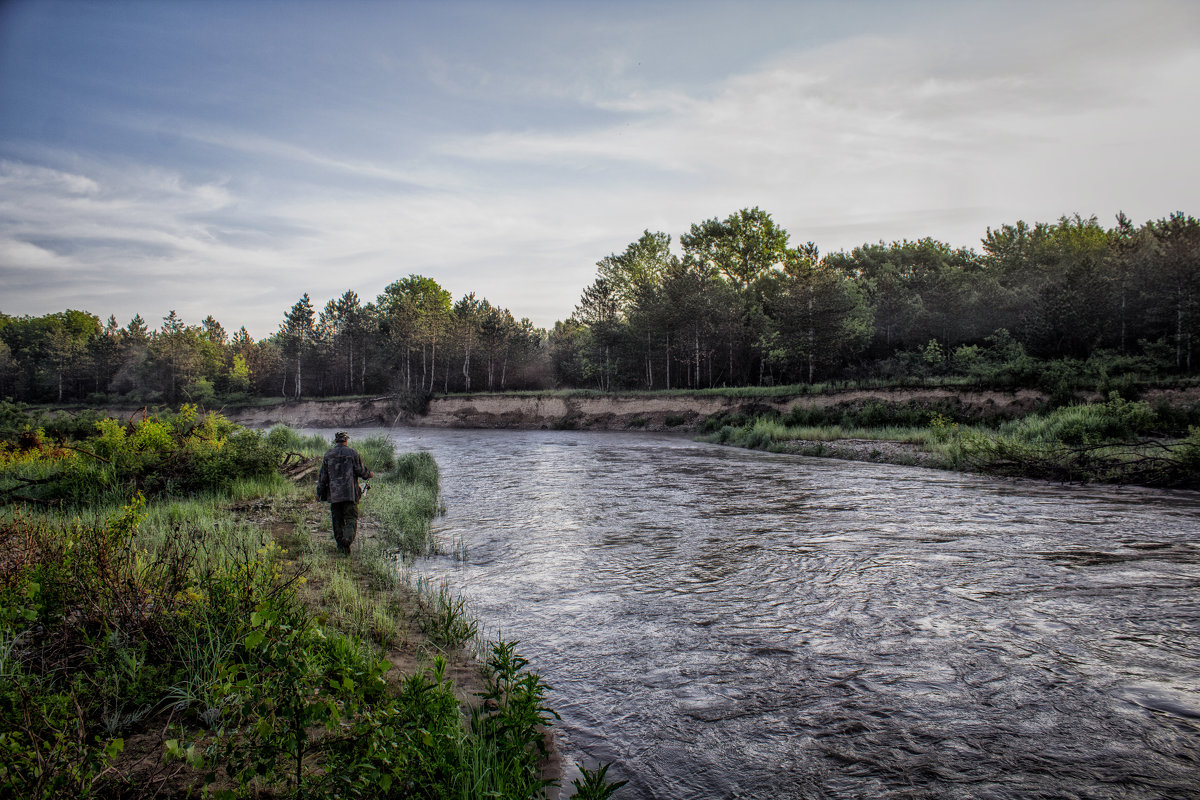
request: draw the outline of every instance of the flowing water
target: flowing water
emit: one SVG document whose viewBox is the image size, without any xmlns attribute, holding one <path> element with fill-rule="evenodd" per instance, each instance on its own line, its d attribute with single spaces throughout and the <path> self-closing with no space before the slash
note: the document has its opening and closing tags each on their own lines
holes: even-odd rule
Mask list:
<svg viewBox="0 0 1200 800">
<path fill-rule="evenodd" d="M 1006 481 L 914 468 L 802 458 L 719 447 L 663 435 L 566 432 L 439 431 L 394 429 L 398 449 L 429 449 L 441 467 L 446 515 L 436 526 L 448 553 L 461 542 L 466 560 L 445 556 L 425 560 L 420 569 L 448 580 L 467 597 L 489 632 L 513 640 L 553 687 L 550 702 L 561 715 L 560 738 L 568 759 L 615 762 L 609 774 L 631 781 L 617 798 L 917 798 L 1152 798 L 1200 796 L 1200 495 Z"/>
</svg>

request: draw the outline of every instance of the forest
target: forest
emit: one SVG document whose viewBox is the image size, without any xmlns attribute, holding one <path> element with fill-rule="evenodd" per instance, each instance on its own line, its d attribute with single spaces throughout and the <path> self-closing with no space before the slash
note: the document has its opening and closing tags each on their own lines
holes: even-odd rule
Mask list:
<svg viewBox="0 0 1200 800">
<path fill-rule="evenodd" d="M 953 381 L 1000 387 L 1035 386 L 1064 401 L 1082 388 L 1117 391 L 1154 381 L 1186 381 L 1196 373 L 1192 347 L 1200 308 L 1200 221 L 1182 213 L 1136 225 L 1121 213 L 1111 228 L 1080 214 L 1046 222 L 1005 224 L 986 231 L 979 249 L 957 248 L 930 238 L 871 244 L 823 255 L 812 242 L 796 244 L 765 210 L 751 208 L 691 225 L 673 249 L 670 234 L 646 231 L 622 251 L 603 257 L 572 314 L 547 331 L 469 292 L 457 300 L 433 279 L 415 274 L 397 280 L 365 304 L 352 289 L 318 308 L 307 293 L 283 313 L 276 333 L 255 341 L 243 326 L 232 334 L 212 315 L 193 325 L 171 311 L 155 329 L 138 314 L 125 325 L 78 309 L 32 317 L 0 313 L 0 396 L 24 402 L 238 403 L 261 397 L 289 398 L 392 394 L 418 398 L 435 393 L 580 388 L 608 391 L 790 385 L 830 381 Z"/>
</svg>

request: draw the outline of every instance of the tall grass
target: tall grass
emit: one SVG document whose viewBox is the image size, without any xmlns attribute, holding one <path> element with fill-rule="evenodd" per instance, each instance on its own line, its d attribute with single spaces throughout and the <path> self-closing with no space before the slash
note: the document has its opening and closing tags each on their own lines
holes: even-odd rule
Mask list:
<svg viewBox="0 0 1200 800">
<path fill-rule="evenodd" d="M 439 500 L 439 472 L 435 461 L 427 452 L 416 452 L 394 457 L 390 468 L 378 474 L 362 503 L 363 511 L 379 524 L 381 538 L 388 544 L 396 548 L 406 557 L 426 555 L 436 552 L 438 546 L 432 531 L 431 522 L 441 511 Z"/>
</svg>

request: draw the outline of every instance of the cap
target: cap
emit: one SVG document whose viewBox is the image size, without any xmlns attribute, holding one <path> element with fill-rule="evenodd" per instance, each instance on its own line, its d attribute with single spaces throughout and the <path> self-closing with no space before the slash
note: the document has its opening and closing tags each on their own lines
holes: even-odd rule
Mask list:
<svg viewBox="0 0 1200 800">
<path fill-rule="evenodd" d="M 344 431 L 340 431 L 335 434 L 334 439 L 335 442 L 347 442 L 349 439 L 349 434 Z"/>
</svg>

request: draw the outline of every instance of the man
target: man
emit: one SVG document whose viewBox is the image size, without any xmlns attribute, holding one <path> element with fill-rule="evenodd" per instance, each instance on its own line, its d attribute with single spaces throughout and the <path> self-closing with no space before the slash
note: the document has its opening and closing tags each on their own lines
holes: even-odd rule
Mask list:
<svg viewBox="0 0 1200 800">
<path fill-rule="evenodd" d="M 341 430 L 334 435 L 334 447 L 324 455 L 318 478 L 316 490 L 318 500 L 330 503 L 334 539 L 341 554 L 349 554 L 351 545 L 356 536 L 358 515 L 357 504 L 363 492 L 358 483 L 358 478 L 369 479 L 374 474 L 365 468 L 359 454 L 348 446 L 349 434 Z"/>
</svg>

